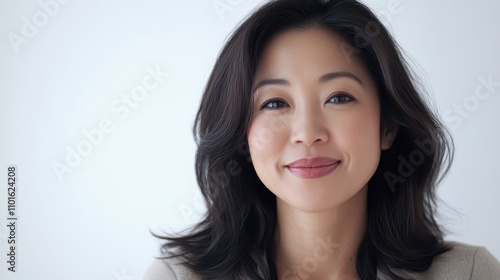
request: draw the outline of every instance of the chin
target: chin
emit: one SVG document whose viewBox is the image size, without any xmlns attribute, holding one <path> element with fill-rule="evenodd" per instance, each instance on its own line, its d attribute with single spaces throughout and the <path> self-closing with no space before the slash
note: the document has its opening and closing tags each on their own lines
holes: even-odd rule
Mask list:
<svg viewBox="0 0 500 280">
<path fill-rule="evenodd" d="M 306 193 L 302 192 L 292 194 L 290 193 L 280 199 L 285 202 L 288 206 L 307 213 L 319 213 L 335 209 L 341 206 L 346 206 L 352 209 L 351 207 L 360 207 L 361 204 L 366 204 L 366 184 L 364 187 L 353 189 L 336 189 L 334 192 L 332 189 L 320 191 L 314 193 L 313 189 L 309 189 Z"/>
</svg>

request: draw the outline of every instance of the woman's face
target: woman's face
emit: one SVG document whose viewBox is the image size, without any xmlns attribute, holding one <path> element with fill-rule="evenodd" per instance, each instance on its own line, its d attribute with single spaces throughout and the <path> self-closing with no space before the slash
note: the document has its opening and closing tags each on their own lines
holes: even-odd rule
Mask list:
<svg viewBox="0 0 500 280">
<path fill-rule="evenodd" d="M 296 208 L 309 212 L 319 212 L 334 208 L 347 201 L 365 187 L 375 171 L 379 162 L 381 149 L 389 148 L 392 138 L 388 135 L 380 138 L 380 109 L 376 85 L 353 52 L 340 36 L 321 29 L 314 28 L 307 30 L 291 30 L 283 33 L 271 41 L 266 47 L 260 59 L 254 82 L 254 102 L 253 115 L 247 135 L 252 162 L 257 174 L 266 187 L 280 199 Z M 331 158 L 326 161 L 304 162 L 291 166 L 287 166 L 298 159 L 310 159 L 317 157 Z"/>
</svg>

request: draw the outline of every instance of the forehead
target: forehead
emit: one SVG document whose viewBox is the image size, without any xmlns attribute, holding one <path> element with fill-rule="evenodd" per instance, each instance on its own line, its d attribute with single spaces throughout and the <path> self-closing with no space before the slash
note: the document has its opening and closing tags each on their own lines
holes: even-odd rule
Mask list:
<svg viewBox="0 0 500 280">
<path fill-rule="evenodd" d="M 304 77 L 312 76 L 316 79 L 325 73 L 335 71 L 347 71 L 355 73 L 365 79 L 371 79 L 360 60 L 354 52 L 354 48 L 342 37 L 334 32 L 319 28 L 310 28 L 308 29 L 293 29 L 285 31 L 270 41 L 266 46 L 259 60 L 259 63 L 257 68 L 256 79 L 266 78 L 278 76 L 286 76 L 292 78 L 299 76 Z"/>
</svg>

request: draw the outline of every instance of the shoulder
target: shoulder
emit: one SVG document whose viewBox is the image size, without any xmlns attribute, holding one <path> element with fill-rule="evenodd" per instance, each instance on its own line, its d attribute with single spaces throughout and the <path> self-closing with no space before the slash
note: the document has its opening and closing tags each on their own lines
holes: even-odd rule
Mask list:
<svg viewBox="0 0 500 280">
<path fill-rule="evenodd" d="M 185 266 L 181 264 L 179 258 L 164 258 L 168 255 L 164 255 L 154 260 L 147 269 L 144 275 L 143 280 L 198 280 L 199 278 Z"/>
<path fill-rule="evenodd" d="M 447 242 L 450 246 L 451 250 L 440 255 L 435 258 L 431 266 L 426 272 L 422 273 L 423 279 L 500 279 L 500 263 L 485 247 L 473 245 L 455 241 L 449 241 Z"/>
<path fill-rule="evenodd" d="M 435 257 L 431 266 L 427 271 L 420 273 L 397 273 L 412 279 L 423 280 L 433 279 L 448 280 L 462 279 L 479 280 L 496 280 L 500 279 L 500 263 L 485 247 L 473 245 L 455 241 L 449 241 L 445 242 L 452 249 Z M 387 279 L 385 275 L 380 275 L 382 279 Z"/>
</svg>

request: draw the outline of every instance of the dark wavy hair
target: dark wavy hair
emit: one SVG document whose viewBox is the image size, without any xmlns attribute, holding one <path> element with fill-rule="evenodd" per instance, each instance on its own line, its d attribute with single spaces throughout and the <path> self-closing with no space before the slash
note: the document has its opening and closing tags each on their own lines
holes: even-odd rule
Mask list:
<svg viewBox="0 0 500 280">
<path fill-rule="evenodd" d="M 321 28 L 340 35 L 350 46 L 351 54 L 359 57 L 378 87 L 381 116 L 381 130 L 387 125 L 399 125 L 399 130 L 391 148 L 382 152 L 378 168 L 368 183 L 368 211 L 367 230 L 357 252 L 356 268 L 361 279 L 376 279 L 377 269 L 395 279 L 402 279 L 396 271 L 422 272 L 428 269 L 436 256 L 450 249 L 443 241 L 443 231 L 435 219 L 437 200 L 435 189 L 450 167 L 453 156 L 453 142 L 445 128 L 424 100 L 416 77 L 409 68 L 398 45 L 374 14 L 363 3 L 353 0 L 277 0 L 262 5 L 241 23 L 227 41 L 217 59 L 205 89 L 194 124 L 193 131 L 197 147 L 195 162 L 197 180 L 207 208 L 200 222 L 183 232 L 168 236 L 153 235 L 166 241 L 161 248 L 161 252 L 177 258 L 202 279 L 277 279 L 273 249 L 275 245 L 274 234 L 277 221 L 275 195 L 266 188 L 258 177 L 252 164 L 246 137 L 252 115 L 253 101 L 251 95 L 257 63 L 267 43 L 279 34 L 291 29 Z"/>
</svg>

